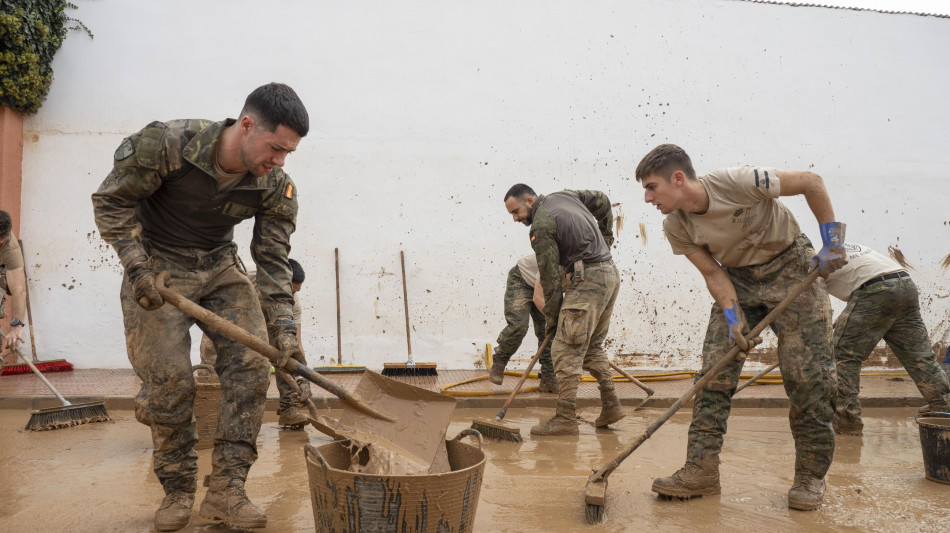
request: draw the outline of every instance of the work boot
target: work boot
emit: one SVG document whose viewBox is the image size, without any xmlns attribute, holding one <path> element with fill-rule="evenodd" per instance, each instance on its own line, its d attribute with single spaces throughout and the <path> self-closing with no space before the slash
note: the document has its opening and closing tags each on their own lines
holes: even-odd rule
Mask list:
<svg viewBox="0 0 950 533">
<path fill-rule="evenodd" d="M 602 404 L 602 409 L 600 414 L 593 424 L 596 428 L 602 428 L 607 426 L 620 420 L 626 416 L 621 407 L 619 399 L 614 391 L 608 392 L 601 392 Z"/>
<path fill-rule="evenodd" d="M 266 527 L 267 519 L 266 515 L 247 498 L 242 480 L 234 480 L 213 476 L 209 484 L 209 489 L 200 507 L 199 516 L 204 519 L 220 521 L 233 528 L 241 529 L 262 528 Z"/>
<path fill-rule="evenodd" d="M 793 485 L 788 493 L 788 508 L 803 511 L 809 511 L 818 509 L 821 505 L 823 496 L 825 489 L 825 480 L 806 472 L 796 472 L 795 479 Z"/>
<path fill-rule="evenodd" d="M 309 419 L 302 411 L 298 404 L 291 404 L 283 409 L 279 414 L 278 424 L 283 427 L 290 429 L 300 429 L 309 423 Z"/>
<path fill-rule="evenodd" d="M 165 496 L 159 508 L 156 512 L 154 518 L 154 524 L 157 531 L 176 531 L 181 529 L 188 525 L 191 517 L 195 496 L 194 492 L 174 491 Z"/>
<path fill-rule="evenodd" d="M 496 385 L 501 385 L 503 382 L 506 363 L 498 361 L 494 361 L 490 371 L 489 378 L 490 382 Z"/>
<path fill-rule="evenodd" d="M 541 393 L 558 393 L 558 382 L 556 376 L 547 376 L 541 375 L 538 391 Z"/>
<path fill-rule="evenodd" d="M 840 435 L 853 436 L 862 436 L 863 432 L 863 422 L 859 419 L 855 420 L 857 421 L 840 416 L 836 413 L 833 418 L 832 425 L 835 433 Z"/>
<path fill-rule="evenodd" d="M 573 400 L 559 400 L 556 415 L 543 424 L 532 427 L 530 431 L 531 436 L 579 435 L 578 422 L 576 415 L 576 402 Z"/>
<path fill-rule="evenodd" d="M 718 461 L 710 460 L 702 465 L 688 460 L 683 467 L 669 477 L 655 479 L 651 490 L 662 496 L 680 498 L 689 498 L 697 496 L 721 495 L 721 488 L 719 480 L 719 474 Z"/>
</svg>

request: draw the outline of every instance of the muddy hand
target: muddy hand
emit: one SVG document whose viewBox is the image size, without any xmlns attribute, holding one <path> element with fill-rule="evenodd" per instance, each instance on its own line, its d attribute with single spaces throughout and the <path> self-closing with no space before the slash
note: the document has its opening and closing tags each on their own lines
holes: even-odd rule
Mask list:
<svg viewBox="0 0 950 533">
<path fill-rule="evenodd" d="M 155 284 L 156 280 L 155 276 L 144 262 L 140 262 L 131 266 L 126 270 L 133 290 L 133 297 L 138 304 L 149 312 L 159 308 L 164 304 L 164 300 L 156 288 Z"/>
<path fill-rule="evenodd" d="M 819 225 L 823 246 L 821 250 L 811 259 L 810 268 L 817 268 L 821 276 L 826 278 L 830 274 L 842 268 L 847 262 L 846 254 L 843 246 L 845 241 L 845 234 L 846 224 L 839 222 L 830 222 Z"/>
</svg>

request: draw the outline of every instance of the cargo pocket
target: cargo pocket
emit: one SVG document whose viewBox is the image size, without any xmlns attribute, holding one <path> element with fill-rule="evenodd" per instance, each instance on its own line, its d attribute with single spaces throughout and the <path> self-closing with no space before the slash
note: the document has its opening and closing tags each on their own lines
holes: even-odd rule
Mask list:
<svg viewBox="0 0 950 533">
<path fill-rule="evenodd" d="M 563 306 L 560 312 L 559 319 L 558 337 L 565 343 L 569 345 L 578 345 L 582 344 L 587 340 L 588 334 L 588 311 L 589 303 L 578 303 Z"/>
</svg>

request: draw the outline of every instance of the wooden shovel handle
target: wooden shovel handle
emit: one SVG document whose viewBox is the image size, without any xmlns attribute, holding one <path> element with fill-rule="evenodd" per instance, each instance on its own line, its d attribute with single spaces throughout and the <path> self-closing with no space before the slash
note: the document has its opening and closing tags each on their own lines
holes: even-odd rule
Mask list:
<svg viewBox="0 0 950 533">
<path fill-rule="evenodd" d="M 537 352 L 530 362 L 527 368 L 523 373 L 516 386 L 507 400 L 496 416 L 496 420 L 502 420 L 505 416 L 507 410 L 522 387 L 528 376 L 540 357 L 544 350 L 551 341 L 556 331 L 551 331 L 544 339 L 539 347 Z"/>
<path fill-rule="evenodd" d="M 166 302 L 207 325 L 216 331 L 264 356 L 276 367 L 280 357 L 280 351 L 237 325 L 223 318 L 186 298 L 169 286 L 170 281 L 168 272 L 160 272 L 156 278 L 156 289 Z M 350 392 L 299 362 L 297 362 L 292 372 L 306 379 L 340 398 L 346 404 L 374 417 L 394 422 L 393 417 L 368 405 L 357 395 Z"/>
</svg>

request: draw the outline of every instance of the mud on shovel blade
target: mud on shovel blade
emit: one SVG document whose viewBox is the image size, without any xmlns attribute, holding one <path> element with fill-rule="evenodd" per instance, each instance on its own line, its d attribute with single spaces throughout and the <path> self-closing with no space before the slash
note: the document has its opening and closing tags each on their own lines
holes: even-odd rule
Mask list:
<svg viewBox="0 0 950 533">
<path fill-rule="evenodd" d="M 683 404 L 695 395 L 739 355 L 741 350 L 735 345 L 730 351 L 710 368 L 704 372 L 703 376 L 662 415 L 657 419 L 630 445 L 608 463 L 593 472 L 589 477 L 585 490 L 586 516 L 589 525 L 603 521 L 606 500 L 607 480 L 610 474 L 631 454 L 670 418 L 678 411 Z M 757 338 L 791 303 L 815 281 L 819 274 L 817 270 L 812 270 L 805 279 L 791 289 L 785 298 L 754 327 L 745 337 L 751 345 L 761 341 Z"/>
<path fill-rule="evenodd" d="M 334 431 L 345 437 L 378 445 L 410 459 L 417 465 L 432 466 L 440 447 L 444 447 L 445 435 L 458 400 L 446 395 L 417 387 L 383 376 L 378 373 L 367 370 L 360 379 L 356 391 L 362 398 L 374 405 L 385 405 L 389 413 L 396 415 L 397 419 L 393 422 L 366 416 L 364 412 L 346 406 Z"/>
<path fill-rule="evenodd" d="M 204 323 L 216 331 L 264 356 L 276 367 L 280 355 L 279 350 L 238 326 L 186 298 L 169 286 L 170 282 L 168 272 L 160 272 L 156 278 L 156 288 L 165 301 L 183 312 Z M 392 416 L 364 402 L 357 394 L 349 393 L 342 387 L 319 374 L 301 363 L 296 362 L 293 373 L 308 380 L 338 397 L 346 404 L 373 417 L 392 422 L 396 420 Z"/>
</svg>

